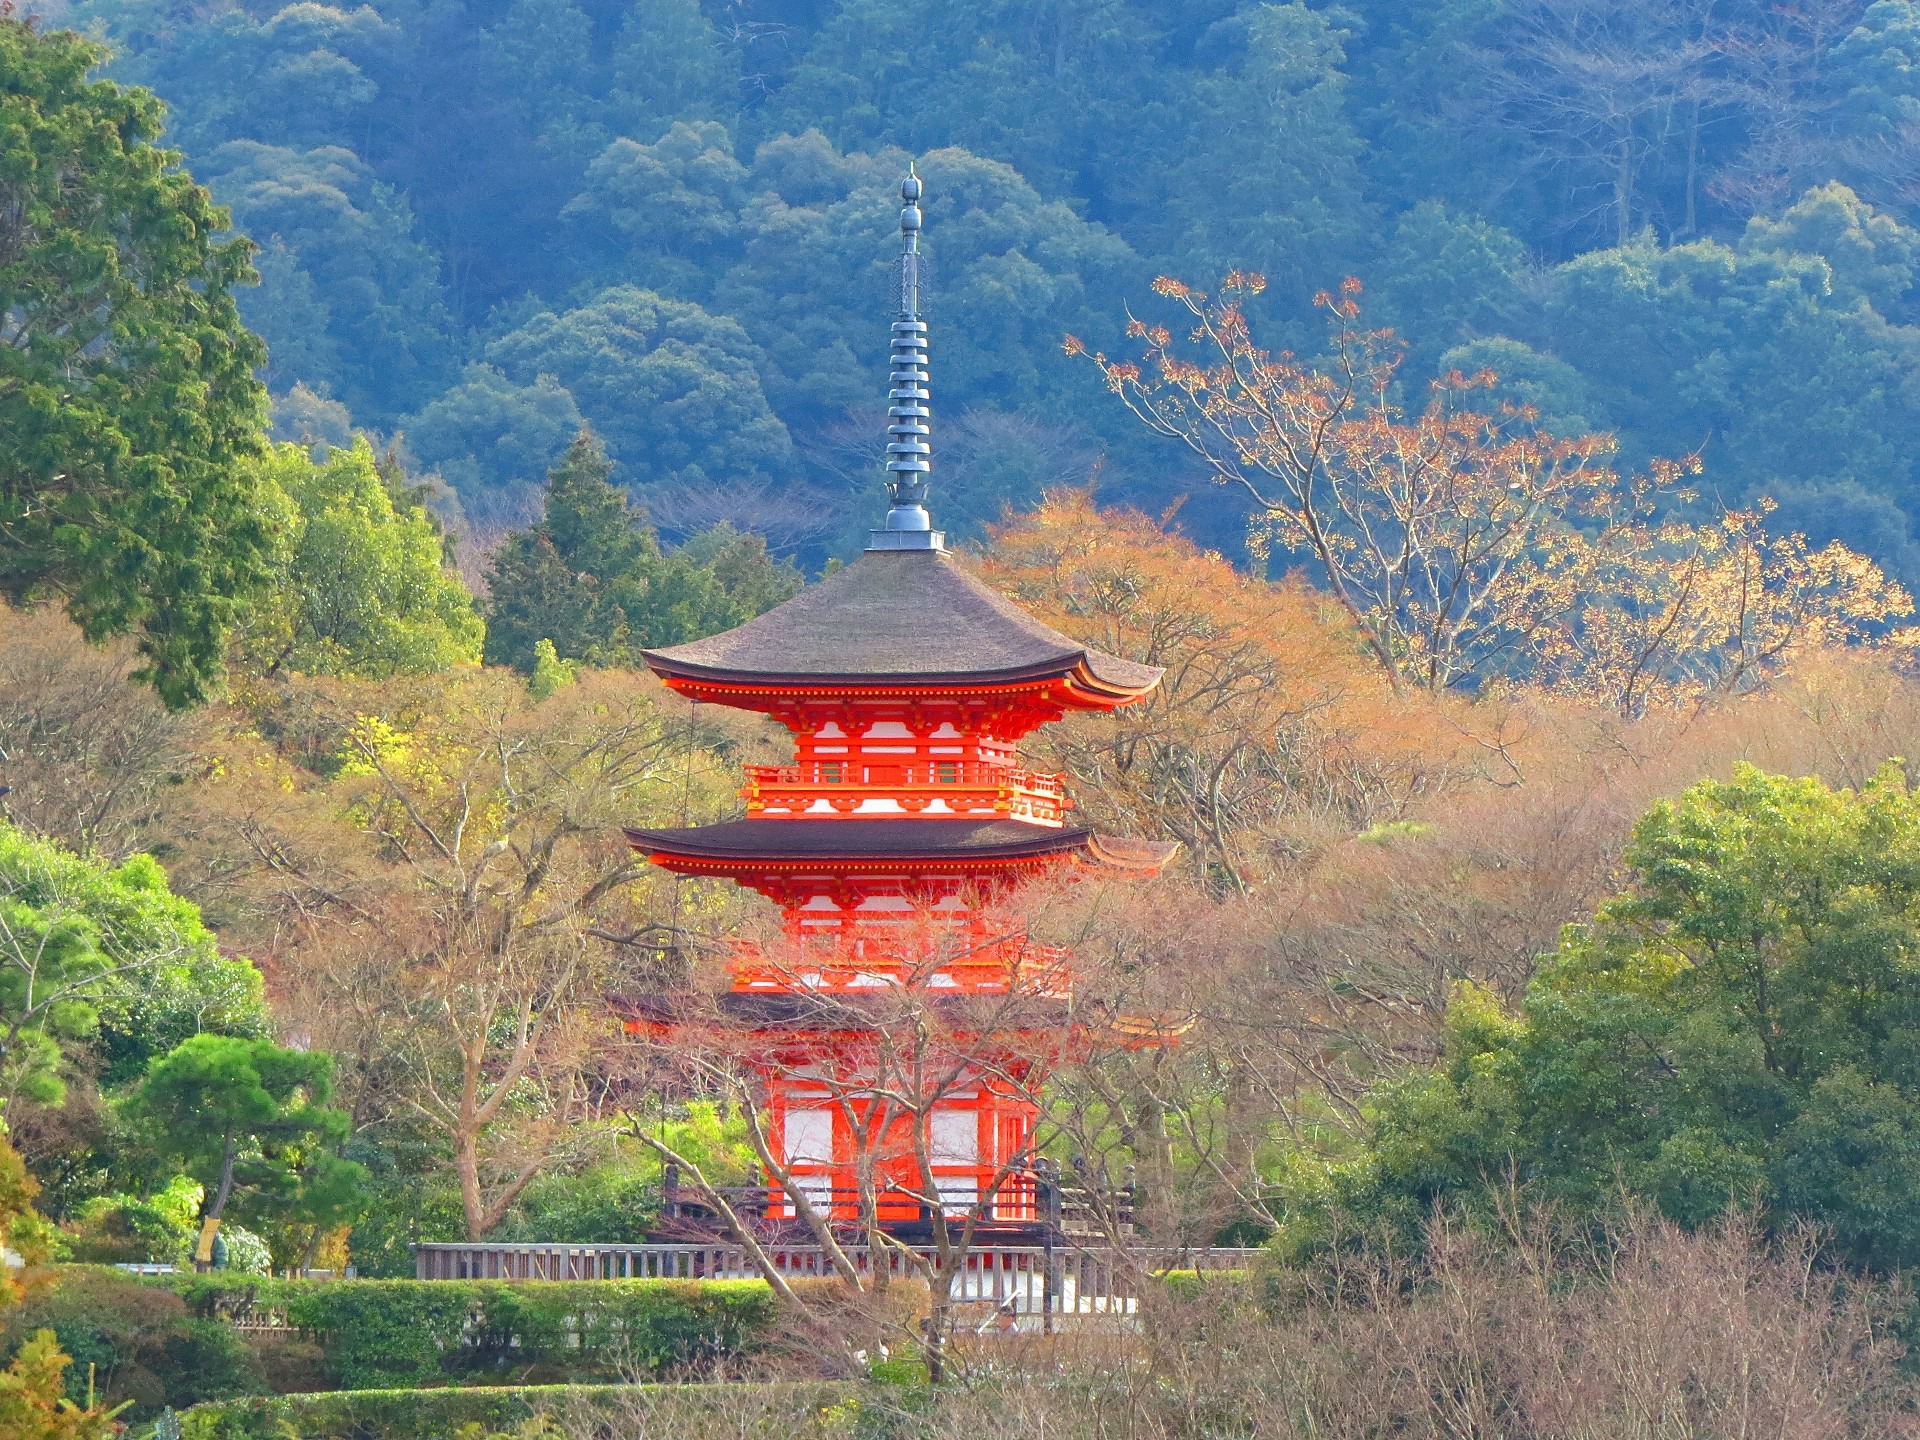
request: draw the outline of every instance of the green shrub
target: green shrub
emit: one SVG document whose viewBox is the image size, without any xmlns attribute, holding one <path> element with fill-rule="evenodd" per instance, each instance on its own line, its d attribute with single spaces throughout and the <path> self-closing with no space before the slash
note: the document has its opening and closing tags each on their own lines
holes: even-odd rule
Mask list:
<svg viewBox="0 0 1920 1440">
<path fill-rule="evenodd" d="M 771 1332 L 775 1306 L 769 1289 L 758 1281 L 659 1281 L 531 1282 L 379 1280 L 293 1281 L 217 1274 L 165 1277 L 195 1314 L 210 1318 L 254 1308 L 277 1311 L 319 1343 L 336 1383 L 349 1390 L 470 1383 L 505 1374 L 521 1380 L 585 1382 L 682 1369 L 761 1349 Z"/>
<path fill-rule="evenodd" d="M 193 1315 L 179 1296 L 106 1267 L 64 1266 L 55 1271 L 52 1284 L 6 1314 L 0 1333 L 0 1363 L 4 1363 L 37 1329 L 51 1329 L 72 1361 L 66 1371 L 67 1392 L 77 1402 L 85 1399 L 90 1377 L 109 1404 L 134 1401 L 131 1419 L 142 1420 L 165 1406 L 183 1408 L 203 1401 L 256 1394 L 265 1388 L 259 1367 L 232 1328 L 213 1318 Z"/>
<path fill-rule="evenodd" d="M 77 1217 L 65 1225 L 66 1253 L 74 1262 L 108 1264 L 124 1262 L 186 1263 L 197 1231 L 197 1212 L 203 1195 L 200 1185 L 181 1175 L 151 1198 L 118 1193 L 97 1197 L 82 1208 Z"/>
<path fill-rule="evenodd" d="M 1245 1289 L 1254 1277 L 1254 1272 L 1242 1269 L 1216 1270 L 1175 1269 L 1158 1274 L 1168 1296 L 1179 1301 L 1190 1301 L 1205 1295 L 1211 1289 Z"/>
<path fill-rule="evenodd" d="M 614 1416 L 657 1411 L 681 1421 L 662 1432 L 697 1436 L 701 1413 L 716 1416 L 749 1410 L 777 1424 L 762 1432 L 804 1436 L 825 1408 L 846 1404 L 859 1388 L 845 1383 L 810 1382 L 785 1384 L 643 1387 L 619 1385 L 567 1385 L 424 1390 L 369 1390 L 242 1399 L 199 1406 L 183 1416 L 183 1440 L 336 1440 L 455 1440 L 455 1436 L 514 1432 L 540 1414 L 590 1409 Z"/>
</svg>

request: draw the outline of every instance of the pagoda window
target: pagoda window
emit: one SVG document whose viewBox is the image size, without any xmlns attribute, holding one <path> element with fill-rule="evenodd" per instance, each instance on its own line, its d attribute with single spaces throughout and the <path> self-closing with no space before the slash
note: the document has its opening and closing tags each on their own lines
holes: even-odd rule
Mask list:
<svg viewBox="0 0 1920 1440">
<path fill-rule="evenodd" d="M 833 1177 L 829 1175 L 803 1175 L 793 1177 L 793 1186 L 804 1196 L 817 1215 L 825 1217 L 830 1216 L 833 1200 Z M 789 1207 L 797 1218 L 799 1212 L 797 1207 Z"/>
<path fill-rule="evenodd" d="M 977 1204 L 979 1197 L 978 1183 L 972 1176 L 959 1177 L 937 1177 L 934 1182 L 935 1188 L 941 1199 L 944 1213 L 951 1218 L 965 1217 Z"/>
<path fill-rule="evenodd" d="M 933 1165 L 974 1165 L 979 1161 L 979 1116 L 972 1110 L 936 1110 L 929 1118 L 929 1150 Z"/>
<path fill-rule="evenodd" d="M 959 764 L 955 762 L 944 761 L 935 763 L 935 774 L 936 782 L 942 784 L 959 784 Z"/>
<path fill-rule="evenodd" d="M 826 1109 L 797 1109 L 787 1111 L 784 1123 L 784 1151 L 788 1165 L 826 1165 L 832 1162 L 833 1140 L 833 1112 Z"/>
<path fill-rule="evenodd" d="M 820 783 L 837 784 L 842 783 L 844 770 L 842 762 L 834 761 L 832 762 L 822 762 L 820 766 Z"/>
</svg>

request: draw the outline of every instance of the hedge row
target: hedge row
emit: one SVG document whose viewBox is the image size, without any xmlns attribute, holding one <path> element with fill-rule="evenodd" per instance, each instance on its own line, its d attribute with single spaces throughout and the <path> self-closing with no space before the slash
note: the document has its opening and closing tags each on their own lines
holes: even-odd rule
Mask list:
<svg viewBox="0 0 1920 1440">
<path fill-rule="evenodd" d="M 167 1277 L 195 1315 L 236 1319 L 250 1311 L 276 1311 L 319 1343 L 336 1383 L 346 1391 L 493 1382 L 596 1382 L 678 1370 L 763 1349 L 774 1329 L 775 1304 L 769 1288 L 757 1281 L 657 1281 L 533 1282 L 378 1280 L 331 1281 L 283 1280 L 217 1273 Z"/>
<path fill-rule="evenodd" d="M 656 1433 L 693 1439 L 703 1434 L 757 1433 L 802 1436 L 831 1429 L 831 1413 L 854 1399 L 860 1387 L 844 1383 L 819 1383 L 652 1386 L 570 1385 L 442 1389 L 366 1390 L 249 1398 L 202 1404 L 182 1416 L 183 1440 L 409 1440 L 456 1440 L 513 1433 L 538 1414 L 593 1417 L 620 1434 Z"/>
</svg>

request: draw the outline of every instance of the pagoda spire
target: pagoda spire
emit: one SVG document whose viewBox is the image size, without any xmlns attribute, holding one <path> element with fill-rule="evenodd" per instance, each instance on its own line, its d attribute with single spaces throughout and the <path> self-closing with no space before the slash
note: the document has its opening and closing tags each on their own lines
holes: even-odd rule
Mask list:
<svg viewBox="0 0 1920 1440">
<path fill-rule="evenodd" d="M 931 467 L 927 326 L 919 313 L 919 249 L 922 184 L 911 163 L 901 186 L 901 309 L 892 327 L 887 461 L 889 508 L 883 529 L 872 531 L 868 550 L 944 550 L 944 533 L 933 530 L 925 504 Z"/>
</svg>

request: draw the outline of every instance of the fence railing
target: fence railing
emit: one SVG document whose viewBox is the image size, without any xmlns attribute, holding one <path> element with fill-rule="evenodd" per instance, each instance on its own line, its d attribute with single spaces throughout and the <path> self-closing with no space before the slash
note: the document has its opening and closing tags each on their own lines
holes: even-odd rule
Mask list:
<svg viewBox="0 0 1920 1440">
<path fill-rule="evenodd" d="M 1259 1250 L 1233 1249 L 1130 1251 L 1103 1246 L 1038 1246 L 976 1244 L 954 1255 L 952 1270 L 942 1273 L 933 1247 L 910 1247 L 923 1264 L 917 1266 L 899 1246 L 884 1247 L 877 1260 L 895 1278 L 930 1272 L 931 1283 L 946 1282 L 955 1301 L 986 1313 L 972 1318 L 981 1330 L 993 1325 L 1050 1324 L 1055 1318 L 1134 1315 L 1144 1286 L 1168 1270 L 1220 1271 L 1245 1267 Z M 628 1279 L 762 1279 L 744 1248 L 726 1244 L 497 1244 L 480 1242 L 416 1244 L 412 1247 L 420 1280 L 593 1281 Z M 818 1244 L 764 1245 L 773 1270 L 784 1278 L 829 1277 L 837 1273 L 826 1251 Z M 871 1276 L 876 1256 L 865 1247 L 845 1246 L 842 1252 L 860 1274 Z"/>
</svg>

